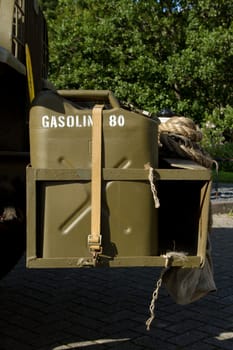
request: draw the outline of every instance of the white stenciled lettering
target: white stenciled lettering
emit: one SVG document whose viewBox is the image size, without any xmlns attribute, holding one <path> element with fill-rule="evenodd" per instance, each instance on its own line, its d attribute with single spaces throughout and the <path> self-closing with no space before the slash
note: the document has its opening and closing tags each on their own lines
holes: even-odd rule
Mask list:
<svg viewBox="0 0 233 350">
<path fill-rule="evenodd" d="M 49 128 L 50 123 L 49 122 L 49 116 L 45 115 L 42 117 L 42 127 L 45 128 Z"/>
<path fill-rule="evenodd" d="M 63 116 L 58 116 L 58 127 L 62 128 L 65 127 L 65 117 Z"/>
<path fill-rule="evenodd" d="M 79 128 L 83 126 L 81 122 L 80 117 L 77 115 L 76 114 L 75 121 L 75 127 Z"/>
<path fill-rule="evenodd" d="M 75 125 L 74 120 L 74 116 L 70 115 L 69 114 L 66 118 L 66 123 L 68 128 L 70 128 L 74 127 L 74 123 Z"/>
<path fill-rule="evenodd" d="M 84 128 L 93 126 L 93 120 L 91 115 L 66 115 L 68 116 L 60 115 L 56 116 L 54 115 L 50 116 L 46 115 L 43 115 L 42 118 L 41 123 L 43 128 L 80 128 L 84 127 Z M 117 115 L 113 114 L 108 117 L 108 123 L 110 127 L 124 127 L 125 125 L 125 116 L 123 115 Z"/>
<path fill-rule="evenodd" d="M 50 127 L 53 128 L 57 128 L 57 124 L 58 125 L 56 116 L 51 116 L 50 121 Z"/>
<path fill-rule="evenodd" d="M 110 115 L 109 120 L 109 124 L 111 127 L 115 127 L 116 125 L 116 116 L 114 115 Z"/>
<path fill-rule="evenodd" d="M 41 123 L 43 128 L 65 128 L 63 127 L 72 128 L 92 127 L 93 123 L 92 116 L 90 115 L 81 115 L 83 116 L 75 115 L 70 115 L 66 116 L 62 115 L 57 116 L 51 115 L 53 116 L 43 115 L 42 118 Z"/>
<path fill-rule="evenodd" d="M 118 116 L 114 115 L 110 115 L 109 118 L 109 125 L 110 127 L 114 127 L 118 126 L 123 127 L 125 124 L 125 119 L 124 115 L 120 115 Z"/>
<path fill-rule="evenodd" d="M 121 128 L 122 127 L 125 125 L 125 119 L 124 115 L 119 115 L 118 118 L 118 124 Z"/>
<path fill-rule="evenodd" d="M 83 127 L 89 127 L 93 126 L 93 121 L 91 116 L 89 115 L 83 115 Z"/>
</svg>

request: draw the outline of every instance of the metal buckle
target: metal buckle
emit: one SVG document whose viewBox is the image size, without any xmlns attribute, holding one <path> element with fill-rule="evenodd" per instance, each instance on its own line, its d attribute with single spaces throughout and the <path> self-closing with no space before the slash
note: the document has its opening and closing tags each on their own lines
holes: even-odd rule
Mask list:
<svg viewBox="0 0 233 350">
<path fill-rule="evenodd" d="M 94 238 L 93 240 L 93 235 L 91 234 L 89 235 L 88 236 L 88 246 L 94 245 L 92 246 L 96 246 L 95 245 L 101 246 L 102 242 L 102 235 L 97 236 L 99 237 L 99 239 L 97 242 Z"/>
<path fill-rule="evenodd" d="M 97 242 L 95 238 L 93 241 L 93 235 L 91 234 L 89 235 L 88 236 L 88 244 L 91 255 L 92 253 L 93 259 L 93 263 L 94 267 L 97 266 L 99 255 L 101 255 L 103 251 L 103 249 L 101 245 L 102 241 L 102 235 L 98 235 L 98 240 Z"/>
</svg>

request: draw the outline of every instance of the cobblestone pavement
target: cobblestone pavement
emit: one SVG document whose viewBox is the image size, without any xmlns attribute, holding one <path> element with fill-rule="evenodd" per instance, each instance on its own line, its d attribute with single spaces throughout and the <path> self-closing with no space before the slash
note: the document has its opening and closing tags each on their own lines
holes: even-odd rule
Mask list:
<svg viewBox="0 0 233 350">
<path fill-rule="evenodd" d="M 183 349 L 196 350 L 233 349 L 233 272 L 232 268 L 233 238 L 233 217 L 229 215 L 214 215 L 214 221 L 212 237 L 213 258 L 217 291 L 194 303 L 186 306 L 179 306 L 168 296 L 166 291 L 162 286 L 156 308 L 156 317 L 149 332 L 145 329 L 145 322 L 149 315 L 148 307 L 155 284 L 161 272 L 161 268 L 80 269 L 42 270 L 25 270 L 24 257 L 12 272 L 0 282 L 0 350 L 58 350 L 77 349 L 92 350 L 117 349 L 121 350 L 142 349 L 179 350 Z"/>
</svg>

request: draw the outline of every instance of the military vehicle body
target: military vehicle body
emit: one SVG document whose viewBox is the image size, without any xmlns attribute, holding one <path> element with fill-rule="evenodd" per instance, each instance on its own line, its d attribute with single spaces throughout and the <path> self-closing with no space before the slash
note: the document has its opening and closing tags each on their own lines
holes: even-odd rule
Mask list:
<svg viewBox="0 0 233 350">
<path fill-rule="evenodd" d="M 160 158 L 158 146 L 158 120 L 140 111 L 123 107 L 110 91 L 43 91 L 43 82 L 47 75 L 48 60 L 46 23 L 36 1 L 24 0 L 0 0 L 0 13 L 1 115 L 2 125 L 0 142 L 1 176 L 1 248 L 3 252 L 0 263 L 1 276 L 9 271 L 23 253 L 25 246 L 25 233 L 27 225 L 27 268 L 57 267 L 114 266 L 164 266 L 166 262 L 166 252 L 176 250 L 188 253 L 186 261 L 173 258 L 173 266 L 199 267 L 204 265 L 208 231 L 209 204 L 211 175 L 209 170 L 194 163 L 178 159 Z M 35 97 L 31 104 L 27 89 L 28 73 L 26 69 L 25 46 L 26 42 L 30 48 Z M 12 220 L 5 220 L 4 213 L 5 208 L 14 208 Z M 97 122 L 93 122 L 96 112 L 98 116 Z M 156 200 L 160 200 L 160 207 L 155 204 Z"/>
<path fill-rule="evenodd" d="M 0 245 L 1 249 L 0 264 L 0 275 L 2 276 L 10 270 L 22 254 L 25 249 L 25 239 L 26 207 L 25 186 L 26 180 L 25 169 L 29 161 L 29 152 L 28 121 L 29 99 L 28 95 L 26 71 L 25 45 L 27 42 L 31 50 L 31 60 L 33 68 L 35 85 L 35 92 L 41 90 L 43 83 L 43 79 L 46 79 L 48 64 L 47 35 L 46 22 L 36 0 L 0 0 L 0 97 L 1 105 L 0 114 L 1 118 L 0 139 L 0 213 L 1 217 L 0 224 Z"/>
</svg>

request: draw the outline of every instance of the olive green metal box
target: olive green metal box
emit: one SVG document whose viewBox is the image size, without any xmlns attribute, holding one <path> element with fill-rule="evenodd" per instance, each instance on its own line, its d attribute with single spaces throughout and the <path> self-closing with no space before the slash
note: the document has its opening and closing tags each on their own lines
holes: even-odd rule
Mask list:
<svg viewBox="0 0 233 350">
<path fill-rule="evenodd" d="M 90 264 L 91 257 L 88 240 L 91 230 L 92 198 L 91 186 L 92 180 L 92 136 L 93 122 L 92 117 L 93 107 L 98 103 L 104 106 L 102 114 L 101 173 L 101 255 L 102 263 L 107 264 L 114 259 L 122 257 L 129 257 L 133 260 L 139 257 L 153 256 L 158 254 L 157 231 L 157 214 L 148 178 L 149 172 L 144 168 L 149 164 L 152 168 L 156 168 L 158 163 L 158 150 L 157 139 L 158 121 L 138 113 L 122 108 L 112 93 L 108 91 L 61 91 L 57 93 L 52 91 L 41 93 L 34 102 L 30 112 L 30 144 L 31 166 L 28 170 L 28 216 L 30 221 L 32 216 L 31 209 L 36 210 L 34 228 L 28 227 L 29 242 L 35 234 L 36 256 L 41 259 L 61 259 L 74 258 L 80 266 Z M 37 181 L 38 172 L 42 171 L 45 176 L 44 181 Z M 144 177 L 138 175 L 138 171 L 143 173 Z"/>
<path fill-rule="evenodd" d="M 209 228 L 211 176 L 210 171 L 192 162 L 187 161 L 164 159 L 160 169 L 158 163 L 157 121 L 122 108 L 112 94 L 107 91 L 63 91 L 58 93 L 46 92 L 36 99 L 30 113 L 30 132 L 31 164 L 27 169 L 27 267 L 72 267 L 95 266 L 96 262 L 91 254 L 88 238 L 91 232 L 93 167 L 92 152 L 92 110 L 96 103 L 104 104 L 103 115 L 101 155 L 101 250 L 98 256 L 98 265 L 111 266 L 164 266 L 166 261 L 166 253 L 173 251 L 185 252 L 187 256 L 185 262 L 175 258 L 172 262 L 173 266 L 199 267 L 205 260 L 207 239 Z M 153 196 L 157 193 L 160 204 L 160 208 L 155 208 Z"/>
</svg>

